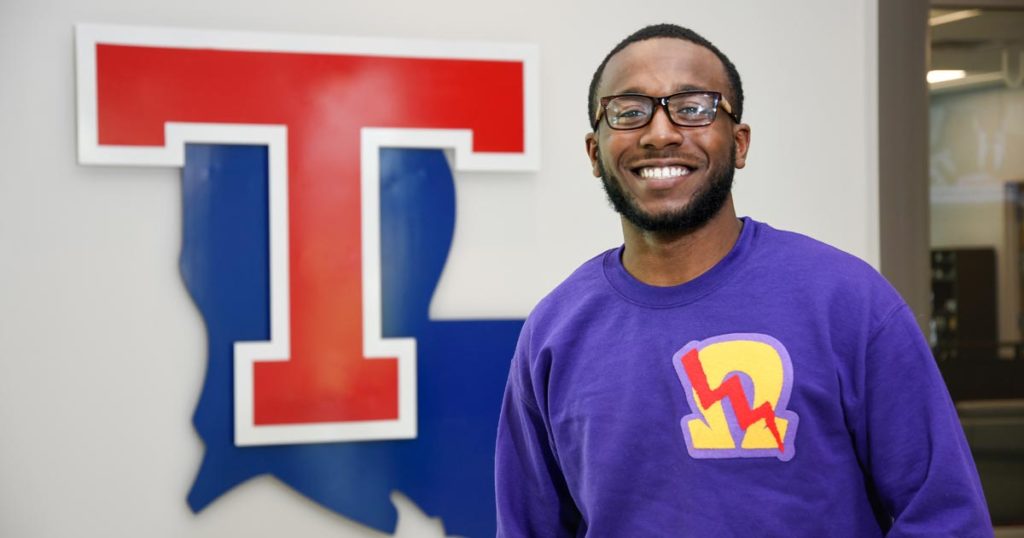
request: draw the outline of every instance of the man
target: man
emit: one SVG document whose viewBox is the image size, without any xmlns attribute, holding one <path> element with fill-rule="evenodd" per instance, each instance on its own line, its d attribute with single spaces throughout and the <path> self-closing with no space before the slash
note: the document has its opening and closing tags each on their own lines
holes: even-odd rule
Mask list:
<svg viewBox="0 0 1024 538">
<path fill-rule="evenodd" d="M 588 101 L 593 131 L 585 136 L 592 167 L 622 219 L 624 245 L 586 262 L 537 306 L 524 326 L 512 364 L 498 432 L 496 459 L 498 535 L 551 537 L 770 536 L 991 536 L 992 531 L 976 471 L 950 398 L 909 308 L 889 285 L 867 264 L 814 240 L 736 215 L 730 192 L 734 169 L 745 167 L 751 128 L 741 122 L 744 94 L 735 66 L 714 45 L 692 31 L 669 24 L 642 28 L 614 48 L 595 73 Z"/>
</svg>

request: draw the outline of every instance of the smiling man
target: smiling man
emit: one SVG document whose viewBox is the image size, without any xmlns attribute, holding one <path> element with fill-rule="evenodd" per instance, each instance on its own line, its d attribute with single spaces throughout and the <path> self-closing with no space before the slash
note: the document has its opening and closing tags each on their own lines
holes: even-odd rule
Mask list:
<svg viewBox="0 0 1024 538">
<path fill-rule="evenodd" d="M 697 536 L 991 536 L 992 531 L 977 474 L 950 398 L 909 308 L 877 272 L 860 260 L 809 238 L 736 216 L 730 191 L 735 169 L 745 167 L 752 131 L 743 121 L 743 87 L 734 65 L 714 45 L 692 31 L 668 24 L 641 29 L 615 46 L 595 72 L 587 101 L 592 131 L 585 136 L 590 163 L 622 221 L 624 244 L 585 263 L 536 307 L 524 326 L 512 364 L 499 427 L 496 457 L 498 535 L 550 537 Z"/>
</svg>

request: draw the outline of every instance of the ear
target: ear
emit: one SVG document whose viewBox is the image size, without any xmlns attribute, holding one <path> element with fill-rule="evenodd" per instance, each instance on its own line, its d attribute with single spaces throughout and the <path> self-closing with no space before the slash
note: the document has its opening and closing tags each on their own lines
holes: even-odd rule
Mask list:
<svg viewBox="0 0 1024 538">
<path fill-rule="evenodd" d="M 736 149 L 735 168 L 739 169 L 745 167 L 746 159 L 750 144 L 751 130 L 749 125 L 742 123 L 733 127 L 733 135 Z"/>
<path fill-rule="evenodd" d="M 592 173 L 594 177 L 600 177 L 599 162 L 600 157 L 597 136 L 596 132 L 588 132 L 585 137 L 586 150 L 592 166 Z"/>
</svg>

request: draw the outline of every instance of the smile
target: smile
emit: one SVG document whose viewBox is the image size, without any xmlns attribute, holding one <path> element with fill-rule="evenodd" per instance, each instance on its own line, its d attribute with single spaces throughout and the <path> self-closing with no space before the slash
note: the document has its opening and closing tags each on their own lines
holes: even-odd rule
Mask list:
<svg viewBox="0 0 1024 538">
<path fill-rule="evenodd" d="M 666 166 L 662 167 L 641 167 L 634 172 L 640 177 L 646 179 L 662 179 L 675 177 L 679 177 L 687 175 L 691 172 L 691 168 L 684 166 Z"/>
</svg>

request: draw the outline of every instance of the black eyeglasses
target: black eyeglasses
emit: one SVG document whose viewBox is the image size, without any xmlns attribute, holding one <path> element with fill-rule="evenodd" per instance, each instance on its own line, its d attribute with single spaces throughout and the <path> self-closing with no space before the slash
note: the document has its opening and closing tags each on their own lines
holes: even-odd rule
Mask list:
<svg viewBox="0 0 1024 538">
<path fill-rule="evenodd" d="M 738 117 L 733 112 L 731 104 L 717 91 L 686 91 L 662 97 L 657 97 L 633 93 L 601 97 L 599 111 L 592 127 L 596 131 L 603 115 L 610 128 L 617 130 L 628 130 L 640 128 L 649 124 L 655 114 L 655 107 L 659 105 L 663 107 L 670 121 L 675 125 L 683 127 L 700 127 L 713 124 L 719 106 L 735 123 L 740 123 Z"/>
</svg>

